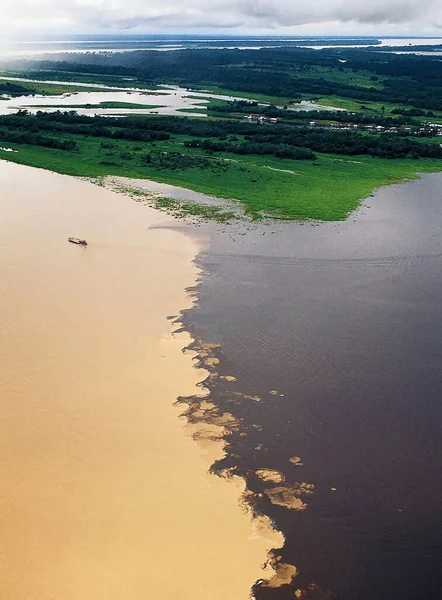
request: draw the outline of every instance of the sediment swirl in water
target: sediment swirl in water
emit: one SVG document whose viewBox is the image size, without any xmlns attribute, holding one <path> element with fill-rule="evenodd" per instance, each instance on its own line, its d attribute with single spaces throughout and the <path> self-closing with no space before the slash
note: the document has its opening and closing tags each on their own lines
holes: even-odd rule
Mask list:
<svg viewBox="0 0 442 600">
<path fill-rule="evenodd" d="M 196 600 L 246 600 L 255 580 L 272 576 L 272 568 L 263 570 L 268 550 L 282 543 L 281 537 L 270 533 L 269 522 L 253 523 L 237 501 L 245 486 L 234 476 L 230 483 L 207 473 L 211 460 L 189 436 L 173 402 L 179 394 L 195 395 L 202 391 L 196 384 L 208 375 L 192 365 L 193 354 L 181 352 L 192 341 L 187 333 L 171 334 L 175 326 L 165 318 L 192 303 L 185 290 L 197 278 L 194 244 L 179 232 L 150 228 L 164 217 L 121 196 L 82 181 L 0 161 L 0 270 L 2 275 L 0 311 L 1 414 L 0 435 L 2 441 L 0 518 L 3 526 L 0 547 L 0 597 L 10 600 L 93 600 L 157 598 L 162 600 L 186 597 Z M 216 437 L 220 428 L 234 430 L 236 421 L 230 414 L 216 414 L 209 398 L 202 398 L 193 419 L 212 412 L 216 428 L 202 437 Z M 69 235 L 85 237 L 89 242 L 87 249 L 66 243 Z"/>
</svg>

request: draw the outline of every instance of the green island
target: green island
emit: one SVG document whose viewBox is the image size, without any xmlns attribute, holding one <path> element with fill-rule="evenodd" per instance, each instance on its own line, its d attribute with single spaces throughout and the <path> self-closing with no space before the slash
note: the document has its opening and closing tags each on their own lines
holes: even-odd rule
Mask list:
<svg viewBox="0 0 442 600">
<path fill-rule="evenodd" d="M 5 94 L 14 97 L 25 95 L 29 96 L 36 95 L 60 95 L 78 92 L 88 92 L 107 91 L 107 87 L 99 87 L 84 85 L 78 85 L 74 83 L 58 83 L 34 82 L 20 81 L 12 77 L 8 78 L 1 74 L 4 78 L 0 79 L 0 94 Z M 32 78 L 32 72 L 26 74 L 26 77 Z M 15 77 L 25 77 L 21 72 Z"/>
<path fill-rule="evenodd" d="M 343 220 L 378 187 L 417 177 L 422 173 L 441 171 L 442 67 L 435 57 L 383 53 L 378 49 L 333 48 L 324 50 L 300 48 L 269 48 L 261 50 L 184 50 L 165 53 L 148 51 L 97 56 L 71 55 L 65 61 L 23 61 L 22 70 L 13 71 L 16 77 L 41 80 L 41 85 L 12 79 L 0 81 L 0 92 L 11 96 L 65 92 L 48 90 L 56 80 L 119 86 L 123 81 L 142 90 L 158 89 L 159 85 L 176 85 L 193 90 L 191 98 L 210 101 L 194 108 L 178 107 L 183 116 L 157 115 L 130 115 L 123 117 L 88 117 L 75 114 L 75 108 L 159 108 L 127 102 L 109 102 L 69 106 L 69 112 L 54 111 L 50 104 L 37 114 L 28 114 L 26 110 L 0 116 L 0 145 L 17 152 L 0 151 L 0 158 L 76 176 L 99 178 L 111 175 L 175 184 L 222 199 L 235 200 L 247 217 L 310 220 Z M 221 220 L 235 218 L 229 203 L 210 211 L 206 205 L 174 204 L 172 199 L 158 198 L 153 201 L 162 209 L 182 216 L 186 214 Z M 214 94 L 234 96 L 237 100 L 211 99 L 201 94 L 208 91 Z M 308 100 L 309 110 L 302 107 Z"/>
<path fill-rule="evenodd" d="M 101 109 L 105 108 L 116 109 L 142 109 L 149 110 L 161 108 L 164 108 L 164 105 L 156 104 L 145 104 L 121 101 L 104 101 L 97 103 L 76 104 L 70 105 L 48 104 L 35 106 L 31 108 L 37 108 L 41 110 L 50 108 L 67 111 L 79 109 Z"/>
</svg>

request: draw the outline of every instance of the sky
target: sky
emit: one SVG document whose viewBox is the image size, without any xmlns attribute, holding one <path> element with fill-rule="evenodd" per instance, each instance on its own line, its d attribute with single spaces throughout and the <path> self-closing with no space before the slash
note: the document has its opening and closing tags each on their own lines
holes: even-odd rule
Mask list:
<svg viewBox="0 0 442 600">
<path fill-rule="evenodd" d="M 0 32 L 9 38 L 31 36 L 37 34 L 86 33 L 106 33 L 113 32 L 136 33 L 202 33 L 295 35 L 442 35 L 442 0 L 0 0 Z"/>
</svg>

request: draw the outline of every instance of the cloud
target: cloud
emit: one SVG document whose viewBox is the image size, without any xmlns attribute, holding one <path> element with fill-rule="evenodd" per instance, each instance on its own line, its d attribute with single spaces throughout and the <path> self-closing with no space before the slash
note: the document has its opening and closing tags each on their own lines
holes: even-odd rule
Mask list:
<svg viewBox="0 0 442 600">
<path fill-rule="evenodd" d="M 2 0 L 2 16 L 0 28 L 4 31 L 24 31 L 59 32 L 64 31 L 137 30 L 164 32 L 171 31 L 232 29 L 251 30 L 284 30 L 301 27 L 323 25 L 329 23 L 350 24 L 356 28 L 360 26 L 400 26 L 423 30 L 434 28 L 442 21 L 442 9 L 440 0 L 313 0 L 309 2 L 305 0 Z"/>
</svg>

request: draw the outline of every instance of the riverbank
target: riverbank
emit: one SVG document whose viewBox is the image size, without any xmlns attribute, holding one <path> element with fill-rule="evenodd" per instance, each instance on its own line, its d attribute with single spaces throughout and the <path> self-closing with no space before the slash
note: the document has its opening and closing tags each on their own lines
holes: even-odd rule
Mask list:
<svg viewBox="0 0 442 600">
<path fill-rule="evenodd" d="M 145 597 L 171 599 L 182 595 L 202 600 L 246 599 L 255 580 L 272 576 L 272 569 L 261 569 L 270 549 L 282 543 L 282 538 L 251 519 L 238 502 L 244 486 L 236 477 L 230 483 L 206 472 L 221 446 L 210 445 L 210 453 L 194 442 L 175 402 L 178 396 L 201 394 L 199 383 L 208 373 L 193 366 L 194 353 L 182 351 L 192 341 L 188 333 L 176 333 L 172 317 L 193 303 L 186 289 L 194 285 L 200 272 L 193 261 L 199 249 L 186 235 L 168 228 L 163 215 L 113 192 L 72 178 L 0 161 L 0 262 L 2 277 L 0 312 L 2 335 L 0 347 L 3 459 L 0 468 L 4 489 L 0 502 L 3 530 L 0 551 L 0 596 L 11 599 L 54 597 L 66 600 L 107 600 L 112 596 L 133 600 Z M 90 241 L 87 249 L 66 243 L 69 235 L 78 235 Z"/>
<path fill-rule="evenodd" d="M 417 178 L 419 173 L 439 172 L 442 167 L 440 159 L 383 159 L 366 156 L 349 157 L 327 154 L 318 155 L 318 161 L 297 161 L 273 157 L 228 155 L 204 157 L 199 149 L 184 148 L 182 143 L 187 136 L 174 136 L 173 140 L 155 143 L 155 152 L 164 152 L 178 161 L 177 153 L 185 152 L 184 159 L 189 156 L 190 166 L 158 168 L 146 162 L 146 145 L 126 140 L 111 143 L 105 138 L 63 134 L 62 139 L 78 143 L 78 152 L 7 142 L 3 144 L 19 152 L 4 153 L 4 159 L 69 175 L 96 178 L 111 176 L 154 181 L 183 187 L 222 199 L 237 199 L 247 215 L 254 219 L 264 216 L 288 220 L 315 220 L 334 221 L 345 220 L 360 204 L 362 200 L 381 187 Z M 203 219 L 208 218 L 204 209 L 199 212 Z M 230 206 L 226 207 L 227 220 L 230 216 Z"/>
</svg>

